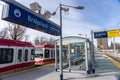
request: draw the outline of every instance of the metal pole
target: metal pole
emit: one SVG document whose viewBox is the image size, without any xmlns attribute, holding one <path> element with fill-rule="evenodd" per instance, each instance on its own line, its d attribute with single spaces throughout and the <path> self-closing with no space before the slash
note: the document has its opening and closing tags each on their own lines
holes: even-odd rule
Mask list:
<svg viewBox="0 0 120 80">
<path fill-rule="evenodd" d="M 55 42 L 55 71 L 57 71 L 57 57 L 58 59 L 57 54 L 57 47 Z"/>
<path fill-rule="evenodd" d="M 92 61 L 92 72 L 95 73 L 95 58 L 94 54 L 95 56 L 94 50 L 93 37 L 93 31 L 91 29 L 91 39 L 92 43 L 91 44 L 91 49 L 92 47 L 91 51 L 92 55 L 91 53 L 92 57 L 92 59 L 91 57 Z"/>
<path fill-rule="evenodd" d="M 71 72 L 71 60 L 70 55 L 71 57 L 70 52 L 70 42 L 68 45 L 68 53 L 69 65 L 69 72 Z"/>
<path fill-rule="evenodd" d="M 87 51 L 88 53 L 87 48 L 87 42 L 85 40 L 85 49 L 84 47 L 85 51 L 85 58 L 86 66 L 86 70 L 87 74 L 89 74 L 88 65 L 88 55 Z"/>
<path fill-rule="evenodd" d="M 116 50 L 115 39 L 115 37 L 113 37 L 114 47 L 114 56 L 117 57 Z"/>
<path fill-rule="evenodd" d="M 63 67 L 62 56 L 62 7 L 61 6 L 63 5 L 59 4 L 60 8 L 60 29 L 61 27 L 60 32 L 60 37 L 59 41 L 60 39 L 59 50 L 59 62 L 60 74 L 60 80 L 63 80 L 63 70 L 62 65 Z"/>
</svg>

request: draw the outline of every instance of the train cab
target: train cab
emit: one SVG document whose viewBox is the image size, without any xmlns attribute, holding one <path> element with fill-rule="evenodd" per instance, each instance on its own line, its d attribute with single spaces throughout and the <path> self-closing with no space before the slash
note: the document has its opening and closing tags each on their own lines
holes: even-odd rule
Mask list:
<svg viewBox="0 0 120 80">
<path fill-rule="evenodd" d="M 50 63 L 54 62 L 55 58 L 55 52 L 54 45 L 46 44 L 42 44 L 44 45 L 36 45 L 35 48 L 35 65 L 40 65 L 48 63 Z"/>
</svg>

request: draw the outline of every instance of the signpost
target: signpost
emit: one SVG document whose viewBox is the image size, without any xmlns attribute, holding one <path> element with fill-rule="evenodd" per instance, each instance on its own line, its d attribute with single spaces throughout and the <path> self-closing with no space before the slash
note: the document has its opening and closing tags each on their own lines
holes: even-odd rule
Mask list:
<svg viewBox="0 0 120 80">
<path fill-rule="evenodd" d="M 46 19 L 39 14 L 38 14 L 34 12 L 28 8 L 27 8 L 24 6 L 20 4 L 15 1 L 14 2 L 11 0 L 9 0 L 4 7 L 2 17 L 2 19 L 7 21 L 15 23 L 20 25 L 25 26 L 29 28 L 35 29 L 41 31 L 52 35 L 59 36 L 60 34 L 60 29 L 59 25 L 58 25 L 47 19 Z"/>
</svg>

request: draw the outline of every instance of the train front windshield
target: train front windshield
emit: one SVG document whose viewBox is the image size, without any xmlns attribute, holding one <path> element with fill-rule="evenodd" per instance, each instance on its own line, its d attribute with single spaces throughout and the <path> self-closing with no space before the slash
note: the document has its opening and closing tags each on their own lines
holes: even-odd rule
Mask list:
<svg viewBox="0 0 120 80">
<path fill-rule="evenodd" d="M 39 48 L 36 48 L 35 51 L 35 58 L 43 58 L 43 50 Z"/>
</svg>

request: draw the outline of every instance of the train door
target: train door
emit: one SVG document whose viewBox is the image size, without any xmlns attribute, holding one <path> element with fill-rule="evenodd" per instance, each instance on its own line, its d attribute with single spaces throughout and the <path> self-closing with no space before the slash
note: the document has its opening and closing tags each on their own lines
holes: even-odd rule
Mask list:
<svg viewBox="0 0 120 80">
<path fill-rule="evenodd" d="M 28 62 L 29 62 L 28 58 L 30 51 L 28 47 L 24 47 L 23 52 L 23 53 L 22 57 L 23 55 L 22 60 L 22 66 L 23 68 L 26 67 Z"/>
<path fill-rule="evenodd" d="M 45 63 L 46 63 L 50 62 L 49 57 L 50 59 L 50 49 L 48 48 L 46 48 L 44 53 L 45 55 Z"/>
<path fill-rule="evenodd" d="M 30 52 L 30 56 L 29 57 L 31 62 L 34 62 L 35 58 L 35 49 L 33 48 L 29 48 L 31 49 Z"/>
<path fill-rule="evenodd" d="M 50 49 L 51 53 L 50 51 L 50 62 L 55 62 L 55 50 L 54 49 Z"/>
<path fill-rule="evenodd" d="M 17 47 L 16 54 L 17 52 L 16 59 L 16 68 L 21 70 L 22 68 L 23 70 L 23 47 Z"/>
</svg>

